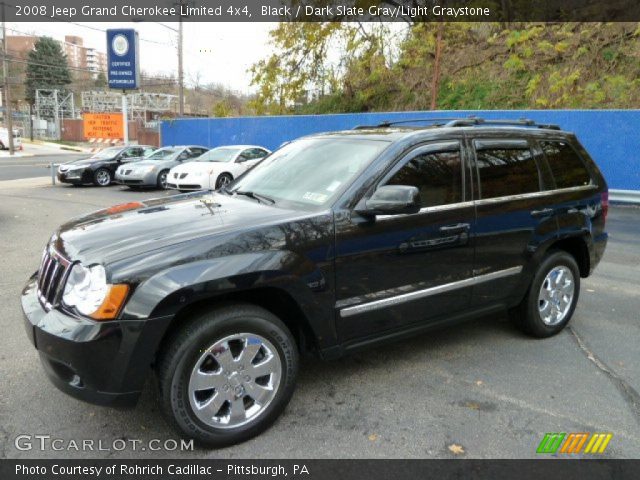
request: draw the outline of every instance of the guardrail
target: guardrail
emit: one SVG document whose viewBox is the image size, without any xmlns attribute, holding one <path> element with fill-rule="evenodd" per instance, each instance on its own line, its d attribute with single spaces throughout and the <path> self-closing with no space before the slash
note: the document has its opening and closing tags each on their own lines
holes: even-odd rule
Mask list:
<svg viewBox="0 0 640 480">
<path fill-rule="evenodd" d="M 625 203 L 636 204 L 640 205 L 640 191 L 630 190 L 615 190 L 609 190 L 609 197 L 610 201 L 620 203 Z"/>
</svg>

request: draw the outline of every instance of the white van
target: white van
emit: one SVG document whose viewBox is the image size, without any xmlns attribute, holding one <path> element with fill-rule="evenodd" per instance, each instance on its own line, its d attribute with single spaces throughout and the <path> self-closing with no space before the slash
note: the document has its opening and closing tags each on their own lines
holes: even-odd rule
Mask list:
<svg viewBox="0 0 640 480">
<path fill-rule="evenodd" d="M 9 148 L 9 144 L 8 131 L 6 127 L 0 127 L 0 149 L 4 150 Z M 14 150 L 22 150 L 21 138 L 20 134 L 18 130 L 14 129 L 13 132 L 13 142 Z"/>
</svg>

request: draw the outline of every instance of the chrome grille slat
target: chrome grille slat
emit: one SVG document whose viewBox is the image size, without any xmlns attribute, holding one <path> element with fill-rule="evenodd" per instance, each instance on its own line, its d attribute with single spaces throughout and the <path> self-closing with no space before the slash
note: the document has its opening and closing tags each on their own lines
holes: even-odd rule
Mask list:
<svg viewBox="0 0 640 480">
<path fill-rule="evenodd" d="M 48 246 L 45 250 L 43 259 L 38 276 L 38 296 L 41 303 L 46 310 L 49 310 L 57 305 L 68 273 L 71 262 L 65 258 L 53 248 Z"/>
</svg>

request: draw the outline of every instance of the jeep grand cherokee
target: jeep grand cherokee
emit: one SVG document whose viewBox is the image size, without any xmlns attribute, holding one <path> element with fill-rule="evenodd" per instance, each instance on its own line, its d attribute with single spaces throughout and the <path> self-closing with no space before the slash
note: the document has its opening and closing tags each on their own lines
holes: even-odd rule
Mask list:
<svg viewBox="0 0 640 480">
<path fill-rule="evenodd" d="M 40 269 L 30 279 L 21 294 L 27 331 L 52 382 L 64 391 L 83 400 L 106 405 L 134 404 L 151 369 L 158 378 L 160 403 L 170 422 L 183 433 L 211 446 L 222 446 L 245 440 L 264 430 L 280 415 L 292 395 L 301 352 L 312 352 L 328 360 L 353 350 L 466 319 L 508 310 L 517 326 L 534 337 L 548 337 L 561 331 L 571 319 L 578 299 L 581 278 L 590 275 L 602 257 L 606 244 L 607 186 L 601 173 L 574 135 L 551 125 L 538 125 L 530 121 L 486 121 L 474 118 L 435 123 L 423 129 L 387 125 L 314 135 L 290 142 L 224 189 L 120 205 L 70 221 L 57 230 L 44 250 Z"/>
</svg>

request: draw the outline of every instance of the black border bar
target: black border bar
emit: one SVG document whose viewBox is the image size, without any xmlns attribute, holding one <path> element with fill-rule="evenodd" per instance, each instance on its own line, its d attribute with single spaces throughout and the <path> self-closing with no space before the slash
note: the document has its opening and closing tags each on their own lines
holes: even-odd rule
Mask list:
<svg viewBox="0 0 640 480">
<path fill-rule="evenodd" d="M 287 21 L 311 22 L 326 21 L 355 21 L 364 22 L 375 21 L 416 23 L 421 22 L 457 21 L 478 22 L 573 22 L 627 22 L 640 21 L 640 3 L 636 0 L 2 0 L 0 4 L 4 5 L 6 20 L 13 22 L 119 22 L 142 21 L 177 21 L 180 17 L 184 21 L 225 22 L 264 22 Z"/>
<path fill-rule="evenodd" d="M 583 480 L 600 479 L 635 480 L 640 470 L 640 460 L 614 460 L 610 459 L 572 460 L 549 459 L 541 460 L 314 460 L 119 460 L 5 460 L 0 460 L 0 477 L 4 480 L 28 480 L 55 479 L 64 480 L 87 479 L 109 480 L 222 479 L 276 479 L 347 480 L 355 479 L 378 480 L 395 479 L 491 479 L 546 480 L 579 478 Z M 58 474 L 63 469 L 69 473 Z M 112 468 L 115 473 L 109 475 Z M 33 473 L 23 473 L 28 470 Z"/>
</svg>

